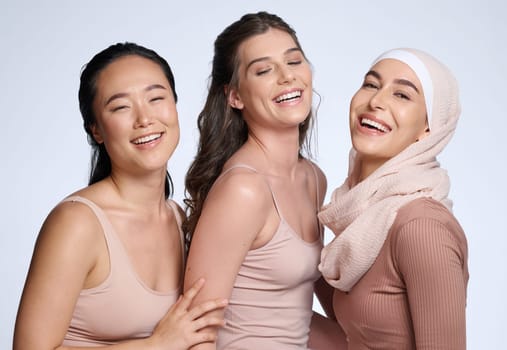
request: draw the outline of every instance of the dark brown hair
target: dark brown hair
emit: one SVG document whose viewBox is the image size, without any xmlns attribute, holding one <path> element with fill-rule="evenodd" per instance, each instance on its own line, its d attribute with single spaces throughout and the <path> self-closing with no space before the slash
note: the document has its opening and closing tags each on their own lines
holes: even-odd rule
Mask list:
<svg viewBox="0 0 507 350">
<path fill-rule="evenodd" d="M 239 67 L 238 48 L 245 41 L 253 36 L 263 34 L 272 28 L 284 31 L 290 35 L 299 49 L 304 53 L 297 38 L 296 33 L 286 22 L 276 15 L 265 12 L 258 12 L 244 15 L 237 21 L 228 26 L 216 39 L 214 45 L 214 54 L 208 94 L 204 107 L 198 117 L 198 127 L 200 136 L 197 153 L 186 175 L 185 183 L 186 187 L 186 197 L 184 201 L 188 217 L 184 225 L 188 245 L 190 243 L 205 200 L 211 187 L 221 172 L 226 161 L 246 142 L 248 135 L 248 127 L 243 118 L 240 110 L 232 108 L 228 103 L 228 97 L 225 91 L 230 87 L 237 88 L 238 82 L 237 72 Z M 300 127 L 300 156 L 302 146 L 309 155 L 307 133 L 313 117 L 311 111 Z"/>
</svg>

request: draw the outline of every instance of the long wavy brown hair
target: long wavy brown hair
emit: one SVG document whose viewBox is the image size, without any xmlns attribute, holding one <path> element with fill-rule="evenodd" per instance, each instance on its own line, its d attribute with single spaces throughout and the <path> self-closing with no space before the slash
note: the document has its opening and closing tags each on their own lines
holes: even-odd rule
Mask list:
<svg viewBox="0 0 507 350">
<path fill-rule="evenodd" d="M 214 45 L 214 54 L 207 98 L 203 109 L 198 116 L 197 124 L 200 135 L 197 153 L 187 172 L 185 180 L 186 196 L 184 200 L 187 218 L 183 226 L 188 246 L 190 244 L 194 230 L 201 213 L 203 204 L 212 185 L 220 174 L 225 163 L 247 140 L 249 130 L 240 110 L 229 107 L 227 92 L 229 87 L 238 87 L 238 69 L 239 65 L 238 48 L 246 40 L 253 36 L 265 33 L 271 28 L 281 30 L 288 33 L 293 39 L 298 48 L 304 53 L 297 38 L 296 33 L 286 22 L 276 15 L 265 12 L 245 14 L 237 21 L 228 26 L 216 39 Z M 313 115 L 311 110 L 304 122 L 299 125 L 300 157 L 303 151 L 310 156 L 309 135 L 308 131 L 313 121 Z"/>
</svg>

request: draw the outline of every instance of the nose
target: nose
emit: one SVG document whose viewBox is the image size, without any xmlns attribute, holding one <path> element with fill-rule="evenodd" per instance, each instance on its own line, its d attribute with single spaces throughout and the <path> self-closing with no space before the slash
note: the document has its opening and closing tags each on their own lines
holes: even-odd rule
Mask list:
<svg viewBox="0 0 507 350">
<path fill-rule="evenodd" d="M 369 103 L 371 109 L 373 110 L 377 109 L 381 109 L 381 110 L 385 108 L 386 98 L 386 91 L 383 89 L 379 88 L 371 97 Z"/>
<path fill-rule="evenodd" d="M 141 103 L 139 103 L 135 105 L 135 127 L 137 128 L 141 128 L 149 126 L 152 122 L 152 118 L 151 118 L 149 110 Z"/>
<path fill-rule="evenodd" d="M 280 66 L 279 71 L 279 83 L 281 84 L 285 84 L 289 83 L 295 79 L 295 77 L 294 72 L 289 68 L 291 67 L 284 66 Z"/>
</svg>

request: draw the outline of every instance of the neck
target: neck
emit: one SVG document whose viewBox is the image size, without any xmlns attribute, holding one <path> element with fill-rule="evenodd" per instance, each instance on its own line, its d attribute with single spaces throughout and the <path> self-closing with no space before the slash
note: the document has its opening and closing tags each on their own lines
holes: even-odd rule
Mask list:
<svg viewBox="0 0 507 350">
<path fill-rule="evenodd" d="M 277 131 L 273 131 L 273 134 L 265 136 L 261 138 L 254 134 L 250 133 L 247 141 L 248 146 L 255 151 L 261 152 L 265 161 L 265 169 L 266 173 L 277 176 L 291 176 L 294 172 L 299 159 L 299 133 L 298 129 L 296 133 L 281 133 Z"/>
<path fill-rule="evenodd" d="M 363 158 L 357 154 L 354 169 L 349 177 L 350 181 L 349 185 L 351 188 L 353 187 L 367 178 L 385 163 L 385 160 L 377 159 L 369 159 Z"/>
<path fill-rule="evenodd" d="M 126 174 L 113 171 L 108 179 L 110 182 L 114 190 L 126 205 L 133 208 L 145 209 L 151 211 L 157 208 L 163 208 L 165 205 L 165 171 L 159 171 L 144 175 L 135 174 Z"/>
</svg>

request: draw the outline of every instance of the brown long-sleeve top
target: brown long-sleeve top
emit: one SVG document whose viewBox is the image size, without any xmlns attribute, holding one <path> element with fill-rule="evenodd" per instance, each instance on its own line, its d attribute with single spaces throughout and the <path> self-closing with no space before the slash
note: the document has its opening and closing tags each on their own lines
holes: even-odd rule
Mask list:
<svg viewBox="0 0 507 350">
<path fill-rule="evenodd" d="M 391 350 L 412 349 L 466 349 L 465 307 L 468 276 L 467 260 L 468 256 L 466 238 L 461 227 L 452 214 L 440 203 L 428 198 L 420 198 L 409 203 L 400 209 L 377 259 L 370 269 L 348 293 L 335 290 L 333 300 L 333 306 L 336 317 L 347 335 L 349 350 L 370 349 L 387 349 Z"/>
</svg>

